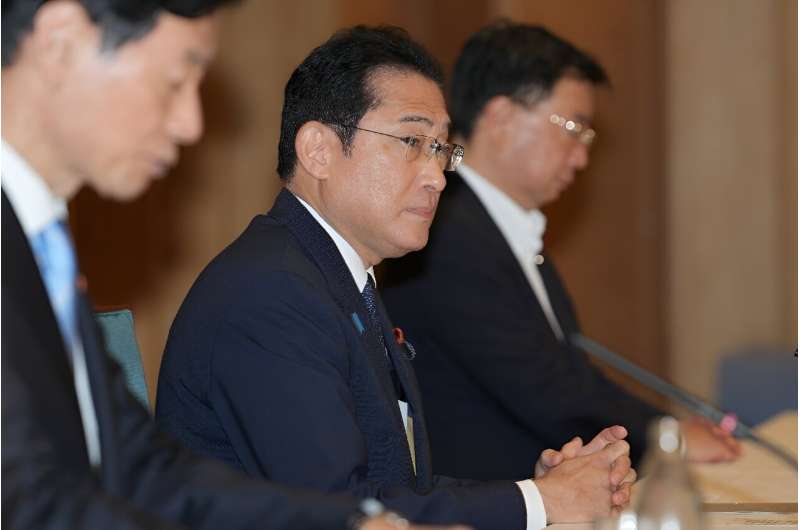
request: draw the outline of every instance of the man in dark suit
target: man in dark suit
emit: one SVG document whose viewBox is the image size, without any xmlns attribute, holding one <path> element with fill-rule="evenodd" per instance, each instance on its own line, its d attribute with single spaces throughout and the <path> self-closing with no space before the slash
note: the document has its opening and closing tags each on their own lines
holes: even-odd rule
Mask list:
<svg viewBox="0 0 800 530">
<path fill-rule="evenodd" d="M 540 462 L 536 481 L 481 483 L 433 475 L 423 404 L 405 345 L 397 341 L 375 287 L 372 268 L 383 259 L 423 247 L 444 181 L 443 169 L 456 167 L 462 155 L 461 147 L 445 143 L 449 124 L 442 93 L 440 68 L 425 50 L 397 29 L 357 27 L 340 32 L 312 52 L 293 73 L 285 89 L 278 172 L 285 184 L 269 214 L 257 216 L 240 236 L 207 266 L 186 296 L 170 332 L 160 373 L 156 413 L 159 424 L 195 450 L 221 459 L 250 474 L 293 485 L 372 496 L 422 522 L 462 521 L 480 528 L 541 528 L 547 521 L 589 520 L 627 502 L 628 485 L 618 486 L 636 475 L 629 469 L 624 428 L 606 429 L 582 455 L 553 465 L 570 455 L 568 450 Z"/>
<path fill-rule="evenodd" d="M 603 425 L 618 423 L 628 428 L 633 462 L 637 462 L 645 447 L 646 424 L 662 412 L 631 396 L 604 377 L 568 339 L 579 329 L 572 303 L 552 261 L 541 251 L 545 219 L 539 208 L 557 198 L 589 160 L 595 87 L 607 81 L 602 68 L 589 56 L 542 28 L 501 22 L 481 30 L 468 40 L 457 62 L 452 79 L 450 109 L 456 141 L 466 144 L 467 157 L 457 173 L 450 173 L 426 250 L 388 265 L 385 293 L 387 306 L 420 354 L 415 362 L 427 408 L 436 472 L 489 479 L 525 476 L 542 448 L 558 446 L 577 434 L 585 439 Z M 734 457 L 738 449 L 732 438 L 698 420 L 683 422 L 690 457 L 699 460 L 726 460 Z"/>
<path fill-rule="evenodd" d="M 86 184 L 106 197 L 133 199 L 176 161 L 178 146 L 196 141 L 202 131 L 197 88 L 216 47 L 216 1 L 18 1 L 6 0 L 2 12 L 2 249 L 4 257 L 2 272 L 2 523 L 5 528 L 123 529 L 232 528 L 296 529 L 301 528 L 356 528 L 381 530 L 402 527 L 383 517 L 366 520 L 356 499 L 290 489 L 245 477 L 216 462 L 199 458 L 156 431 L 145 409 L 129 394 L 120 370 L 103 351 L 85 295 L 78 290 L 76 264 L 66 222 L 66 201 Z"/>
</svg>

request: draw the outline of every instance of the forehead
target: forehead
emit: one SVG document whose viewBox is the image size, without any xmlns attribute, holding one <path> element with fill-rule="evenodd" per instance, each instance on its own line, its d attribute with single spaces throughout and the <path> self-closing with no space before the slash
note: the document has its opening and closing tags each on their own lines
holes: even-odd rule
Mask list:
<svg viewBox="0 0 800 530">
<path fill-rule="evenodd" d="M 593 84 L 587 81 L 571 77 L 563 77 L 555 83 L 549 96 L 538 105 L 544 110 L 562 114 L 570 118 L 582 118 L 586 120 L 591 119 L 594 112 L 595 88 Z"/>
<path fill-rule="evenodd" d="M 137 39 L 123 45 L 117 52 L 119 55 L 138 54 L 147 58 L 149 62 L 181 62 L 191 66 L 206 68 L 216 54 L 217 46 L 217 14 L 212 14 L 196 18 L 181 17 L 167 13 L 162 13 L 158 17 L 152 30 L 145 34 L 141 39 Z"/>
<path fill-rule="evenodd" d="M 424 123 L 438 130 L 449 126 L 449 120 L 443 95 L 441 90 L 435 82 L 417 73 L 392 70 L 385 70 L 374 73 L 369 79 L 370 87 L 374 90 L 380 105 L 366 114 L 364 118 L 368 119 L 371 115 L 393 121 L 407 121 L 415 117 L 421 118 Z"/>
</svg>

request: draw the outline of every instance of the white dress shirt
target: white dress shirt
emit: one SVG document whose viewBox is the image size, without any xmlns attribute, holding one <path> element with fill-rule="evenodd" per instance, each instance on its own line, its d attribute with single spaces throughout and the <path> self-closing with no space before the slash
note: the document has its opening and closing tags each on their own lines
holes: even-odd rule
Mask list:
<svg viewBox="0 0 800 530">
<path fill-rule="evenodd" d="M 68 211 L 64 200 L 54 195 L 46 183 L 20 155 L 3 139 L 0 152 L 2 171 L 2 188 L 9 200 L 24 232 L 29 242 L 40 232 L 55 221 L 66 221 Z M 85 355 L 79 334 L 73 344 L 64 343 L 73 368 L 74 382 L 86 441 L 89 460 L 94 467 L 100 466 L 101 460 L 98 425 L 92 398 Z"/>
<path fill-rule="evenodd" d="M 543 235 L 546 227 L 546 217 L 537 209 L 526 211 L 522 208 L 502 191 L 471 168 L 462 163 L 456 170 L 477 196 L 501 232 L 516 258 L 541 306 L 554 333 L 563 342 L 564 334 L 553 309 L 538 267 L 542 260 Z"/>
<path fill-rule="evenodd" d="M 364 263 L 349 243 L 332 227 L 307 203 L 299 197 L 295 196 L 330 236 L 333 240 L 349 269 L 355 282 L 357 289 L 361 292 L 366 283 L 368 274 L 375 280 L 373 267 L 365 268 Z M 546 526 L 546 514 L 542 498 L 533 480 L 524 480 L 516 483 L 521 490 L 526 508 L 527 518 L 526 530 L 538 530 Z M 413 460 L 415 459 L 413 440 L 413 423 L 408 415 L 408 406 L 406 402 L 398 401 L 400 407 Z"/>
</svg>

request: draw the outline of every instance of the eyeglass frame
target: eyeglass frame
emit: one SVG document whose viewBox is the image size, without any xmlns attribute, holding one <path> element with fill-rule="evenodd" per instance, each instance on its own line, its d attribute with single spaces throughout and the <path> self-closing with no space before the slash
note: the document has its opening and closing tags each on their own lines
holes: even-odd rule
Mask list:
<svg viewBox="0 0 800 530">
<path fill-rule="evenodd" d="M 549 122 L 560 127 L 571 136 L 575 138 L 588 147 L 595 141 L 597 131 L 577 121 L 566 118 L 558 114 L 554 113 L 549 116 Z"/>
<path fill-rule="evenodd" d="M 408 160 L 408 153 L 412 146 L 408 141 L 412 138 L 423 138 L 433 141 L 431 145 L 432 149 L 429 148 L 427 157 L 428 161 L 435 153 L 438 159 L 438 154 L 444 148 L 450 147 L 452 150 L 444 168 L 440 168 L 444 171 L 453 171 L 462 163 L 465 152 L 464 147 L 458 144 L 452 143 L 440 142 L 437 138 L 419 134 L 413 134 L 405 136 L 400 136 L 364 128 L 353 125 L 349 125 L 335 124 L 338 126 L 381 135 L 396 139 L 407 145 L 406 154 L 404 157 L 406 161 L 412 162 L 418 159 L 419 155 L 412 160 Z M 419 153 L 422 154 L 422 149 Z"/>
</svg>

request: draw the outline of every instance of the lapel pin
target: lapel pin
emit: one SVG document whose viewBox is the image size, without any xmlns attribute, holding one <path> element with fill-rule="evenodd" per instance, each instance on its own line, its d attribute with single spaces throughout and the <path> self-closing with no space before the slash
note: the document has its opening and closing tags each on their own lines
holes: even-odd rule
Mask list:
<svg viewBox="0 0 800 530">
<path fill-rule="evenodd" d="M 413 360 L 416 356 L 416 352 L 413 346 L 410 342 L 405 339 L 404 333 L 400 327 L 394 327 L 393 331 L 396 343 L 404 349 L 408 360 Z"/>
<path fill-rule="evenodd" d="M 361 321 L 357 313 L 354 312 L 351 314 L 351 318 L 358 332 L 363 335 L 364 331 L 365 331 L 365 327 Z"/>
</svg>

